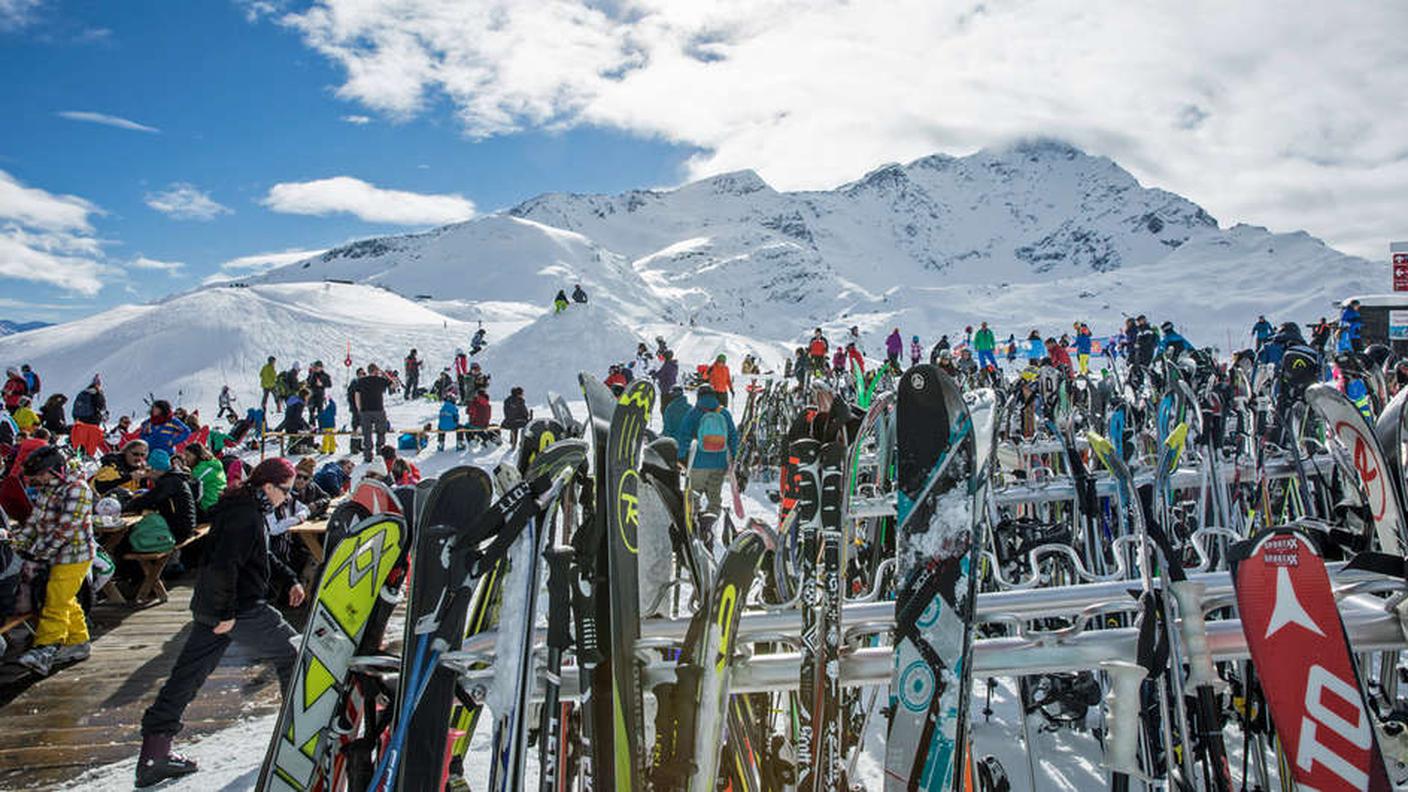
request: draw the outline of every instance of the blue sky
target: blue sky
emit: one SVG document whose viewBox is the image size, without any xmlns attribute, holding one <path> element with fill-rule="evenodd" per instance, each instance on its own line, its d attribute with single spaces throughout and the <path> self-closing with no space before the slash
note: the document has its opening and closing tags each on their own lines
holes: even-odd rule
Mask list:
<svg viewBox="0 0 1408 792">
<path fill-rule="evenodd" d="M 192 287 L 216 273 L 246 273 L 268 253 L 316 250 L 367 235 L 410 231 L 500 209 L 544 191 L 608 192 L 674 184 L 713 173 L 751 167 L 777 189 L 831 188 L 881 165 L 939 152 L 960 155 L 1030 135 L 1057 138 L 1119 163 L 1144 183 L 1185 195 L 1227 225 L 1245 221 L 1280 231 L 1306 230 L 1344 251 L 1383 261 L 1389 240 L 1408 238 L 1408 114 L 1396 112 L 1408 90 L 1408 6 L 1400 0 L 1362 0 L 1351 15 L 1327 2 L 1184 0 L 953 0 L 751 0 L 742 4 L 657 0 L 0 0 L 0 319 L 63 319 Z"/>
<path fill-rule="evenodd" d="M 98 208 L 88 217 L 107 268 L 101 290 L 92 295 L 35 280 L 0 276 L 0 318 L 57 320 L 77 317 L 113 304 L 157 297 L 195 285 L 231 260 L 273 251 L 323 248 L 364 236 L 413 230 L 427 223 L 369 222 L 344 212 L 320 216 L 276 212 L 261 204 L 273 185 L 347 176 L 384 188 L 427 194 L 459 194 L 483 214 L 551 190 L 608 191 L 679 182 L 688 149 L 584 125 L 561 133 L 532 130 L 477 141 L 466 136 L 443 102 L 405 121 L 388 121 L 333 95 L 340 73 L 281 26 L 246 19 L 245 9 L 231 2 L 164 0 L 128 3 L 45 3 L 24 28 L 0 31 L 0 106 L 10 109 L 0 128 L 0 169 L 28 188 L 84 198 Z M 189 184 L 223 208 L 209 219 L 179 219 L 149 206 L 147 198 Z M 151 132 L 59 116 L 70 111 L 110 115 L 159 130 Z M 138 258 L 185 265 L 173 271 L 132 266 Z M 360 124 L 342 119 L 359 115 L 371 119 Z"/>
</svg>

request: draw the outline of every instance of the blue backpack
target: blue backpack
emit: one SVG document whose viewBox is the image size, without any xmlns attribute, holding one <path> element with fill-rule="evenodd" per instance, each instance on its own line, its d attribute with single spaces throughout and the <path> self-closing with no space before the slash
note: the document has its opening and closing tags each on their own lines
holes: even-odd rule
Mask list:
<svg viewBox="0 0 1408 792">
<path fill-rule="evenodd" d="M 696 434 L 699 452 L 717 453 L 726 451 L 728 447 L 728 422 L 721 412 L 711 411 L 703 414 L 700 418 Z"/>
</svg>

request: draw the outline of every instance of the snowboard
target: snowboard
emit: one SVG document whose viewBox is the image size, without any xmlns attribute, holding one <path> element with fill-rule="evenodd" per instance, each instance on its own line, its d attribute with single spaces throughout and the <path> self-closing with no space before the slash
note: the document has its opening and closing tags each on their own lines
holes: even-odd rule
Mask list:
<svg viewBox="0 0 1408 792">
<path fill-rule="evenodd" d="M 1343 455 L 1338 455 L 1341 465 L 1348 465 L 1357 476 L 1367 497 L 1380 551 L 1401 556 L 1405 551 L 1405 522 L 1397 488 L 1391 478 L 1392 474 L 1373 429 L 1350 400 L 1333 386 L 1322 383 L 1308 387 L 1305 394 L 1307 403 L 1325 423 L 1332 449 L 1337 443 L 1343 450 Z"/>
</svg>

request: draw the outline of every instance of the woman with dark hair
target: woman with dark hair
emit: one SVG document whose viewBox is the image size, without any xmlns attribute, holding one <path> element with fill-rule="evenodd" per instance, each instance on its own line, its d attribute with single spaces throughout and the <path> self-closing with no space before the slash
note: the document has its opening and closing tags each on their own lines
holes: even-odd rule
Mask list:
<svg viewBox="0 0 1408 792">
<path fill-rule="evenodd" d="M 297 654 L 291 641 L 296 632 L 266 600 L 272 582 L 289 585 L 288 602 L 291 607 L 300 607 L 306 595 L 293 572 L 268 551 L 268 529 L 276 510 L 289 497 L 295 474 L 294 465 L 284 458 L 270 458 L 258 464 L 240 486 L 227 490 L 212 510 L 208 545 L 196 578 L 191 604 L 194 624 L 171 673 L 142 720 L 143 745 L 135 776 L 138 789 L 197 771 L 195 762 L 170 752 L 172 738 L 182 727 L 181 716 L 233 640 L 272 664 L 286 695 Z"/>
<path fill-rule="evenodd" d="M 40 413 L 43 426 L 55 437 L 69 434 L 69 427 L 65 417 L 65 406 L 68 400 L 66 396 L 60 393 L 50 395 L 41 408 Z"/>
</svg>

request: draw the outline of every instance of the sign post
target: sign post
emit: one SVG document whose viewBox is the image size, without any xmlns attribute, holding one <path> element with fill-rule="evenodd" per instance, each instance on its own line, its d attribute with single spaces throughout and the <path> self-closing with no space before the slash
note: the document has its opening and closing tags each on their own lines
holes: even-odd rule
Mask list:
<svg viewBox="0 0 1408 792">
<path fill-rule="evenodd" d="M 1393 292 L 1408 291 L 1408 242 L 1390 242 L 1390 253 L 1392 264 Z"/>
</svg>

